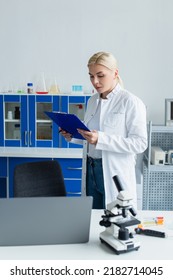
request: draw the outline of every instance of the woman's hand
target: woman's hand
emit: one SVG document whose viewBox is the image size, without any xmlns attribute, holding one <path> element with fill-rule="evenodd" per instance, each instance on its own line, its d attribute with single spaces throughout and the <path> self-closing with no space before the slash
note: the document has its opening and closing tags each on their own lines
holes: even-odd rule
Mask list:
<svg viewBox="0 0 173 280">
<path fill-rule="evenodd" d="M 98 132 L 95 130 L 89 131 L 91 132 L 79 129 L 77 129 L 80 134 L 91 144 L 96 144 L 98 140 Z"/>
<path fill-rule="evenodd" d="M 72 138 L 71 134 L 60 128 L 59 129 L 59 133 L 69 142 L 70 142 Z"/>
</svg>

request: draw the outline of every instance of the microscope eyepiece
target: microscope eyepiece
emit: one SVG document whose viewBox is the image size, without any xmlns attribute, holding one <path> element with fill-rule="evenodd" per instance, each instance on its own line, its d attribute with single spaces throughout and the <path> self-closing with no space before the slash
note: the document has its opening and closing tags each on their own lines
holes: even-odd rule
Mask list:
<svg viewBox="0 0 173 280">
<path fill-rule="evenodd" d="M 137 212 L 136 211 L 132 206 L 129 210 L 132 215 L 135 216 L 137 215 Z"/>
<path fill-rule="evenodd" d="M 120 181 L 119 180 L 118 176 L 116 174 L 113 178 L 113 180 L 117 188 L 118 192 L 125 190 L 124 189 Z"/>
</svg>

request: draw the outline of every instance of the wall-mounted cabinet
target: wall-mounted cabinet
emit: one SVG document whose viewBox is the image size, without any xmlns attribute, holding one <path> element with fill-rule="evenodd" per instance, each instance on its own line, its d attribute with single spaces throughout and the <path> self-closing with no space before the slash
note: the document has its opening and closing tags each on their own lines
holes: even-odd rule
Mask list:
<svg viewBox="0 0 173 280">
<path fill-rule="evenodd" d="M 58 126 L 49 119 L 44 112 L 47 111 L 61 111 L 69 113 L 75 114 L 82 120 L 84 119 L 84 115 L 88 99 L 91 96 L 73 96 L 51 95 L 26 95 L 23 94 L 19 95 L 0 95 L 0 146 L 17 147 L 78 147 L 77 145 L 67 143 L 64 138 L 58 135 Z"/>
</svg>

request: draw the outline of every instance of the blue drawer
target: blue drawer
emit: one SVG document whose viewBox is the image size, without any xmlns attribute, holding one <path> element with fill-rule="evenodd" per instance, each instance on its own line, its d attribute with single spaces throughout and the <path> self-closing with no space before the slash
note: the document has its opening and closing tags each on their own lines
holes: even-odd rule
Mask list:
<svg viewBox="0 0 173 280">
<path fill-rule="evenodd" d="M 0 198 L 6 198 L 7 196 L 7 190 L 6 186 L 7 182 L 6 184 L 6 178 L 0 178 Z"/>
<path fill-rule="evenodd" d="M 72 194 L 72 196 L 76 195 L 74 196 L 79 195 L 80 197 L 81 193 L 81 180 L 67 180 L 66 178 L 65 183 L 67 193 L 68 197 L 69 195 L 71 196 Z"/>
<path fill-rule="evenodd" d="M 3 177 L 7 177 L 7 158 L 3 157 L 1 158 L 0 159 L 0 176 Z"/>
<path fill-rule="evenodd" d="M 71 159 L 58 159 L 56 160 L 60 163 L 62 170 L 64 178 L 81 178 L 82 174 L 82 159 L 73 159 L 69 158 Z"/>
</svg>

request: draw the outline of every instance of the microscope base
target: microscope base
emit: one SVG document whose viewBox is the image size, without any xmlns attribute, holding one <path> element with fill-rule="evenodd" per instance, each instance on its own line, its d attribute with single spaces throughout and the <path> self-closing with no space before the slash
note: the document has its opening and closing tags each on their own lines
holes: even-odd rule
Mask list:
<svg viewBox="0 0 173 280">
<path fill-rule="evenodd" d="M 137 240 L 137 242 L 134 242 L 134 238 L 129 238 L 129 239 L 124 241 L 114 237 L 113 235 L 106 231 L 105 231 L 101 233 L 100 234 L 100 238 L 101 242 L 105 243 L 107 245 L 113 249 L 117 255 L 131 251 L 136 250 L 138 250 L 140 246 L 140 244 Z"/>
</svg>

